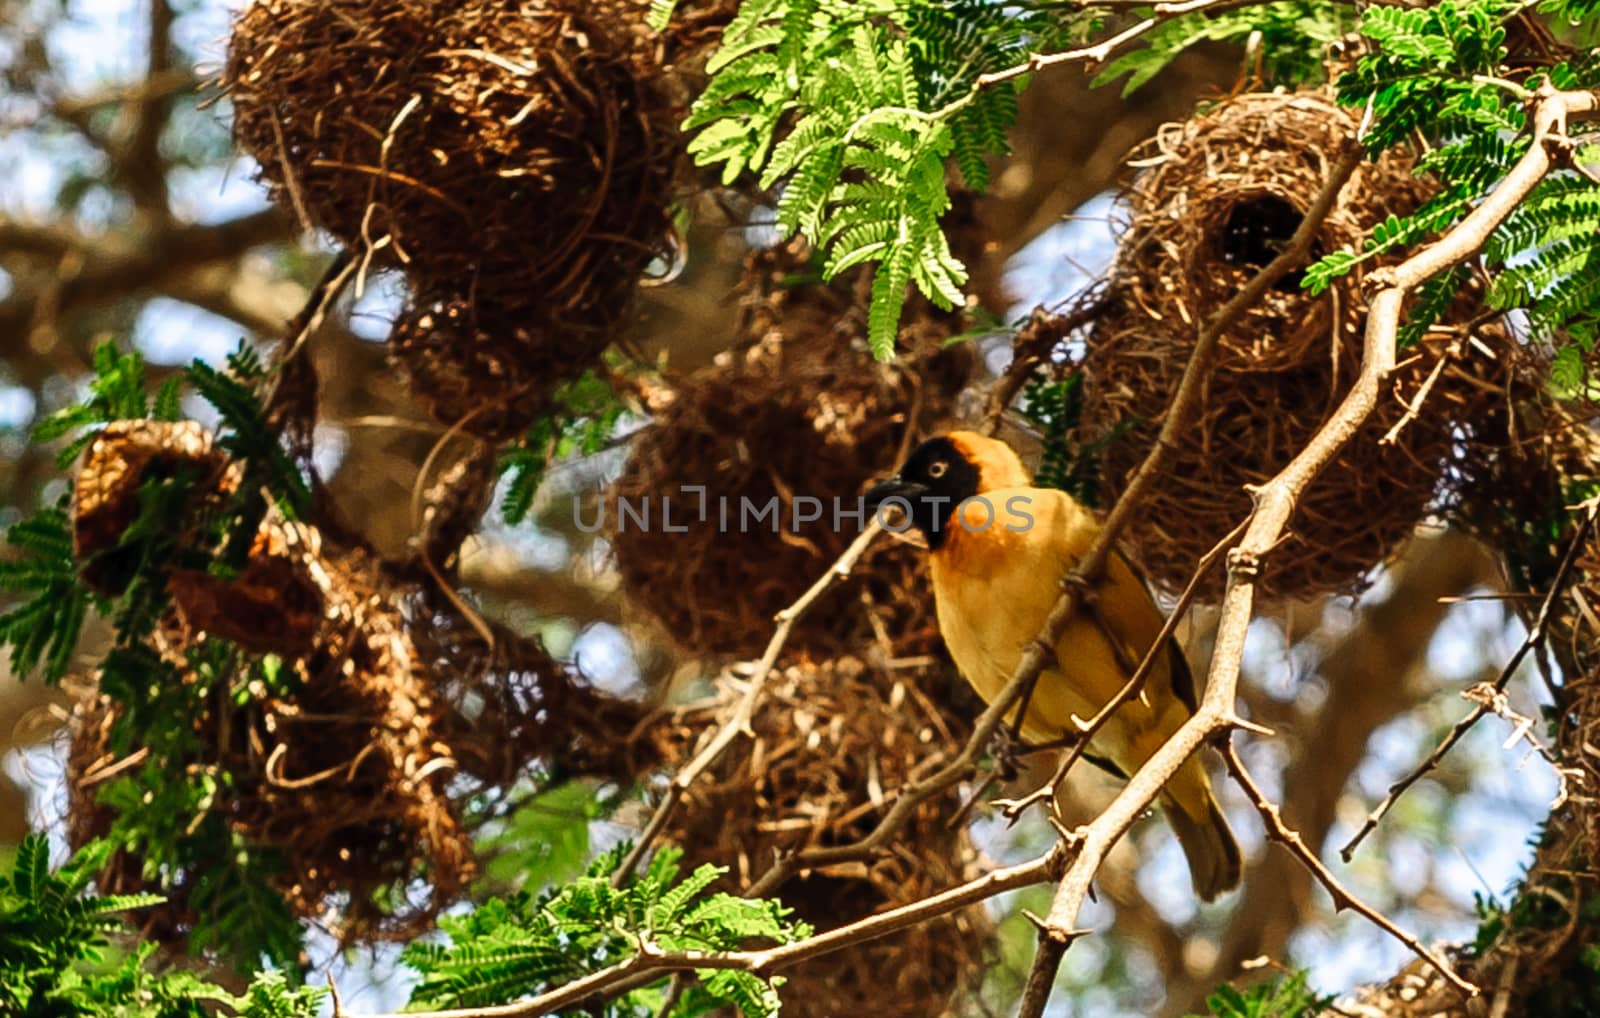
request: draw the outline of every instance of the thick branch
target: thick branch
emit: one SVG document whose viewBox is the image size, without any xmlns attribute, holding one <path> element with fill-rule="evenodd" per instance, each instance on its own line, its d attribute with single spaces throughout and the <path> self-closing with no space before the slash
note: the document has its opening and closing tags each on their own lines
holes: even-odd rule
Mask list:
<svg viewBox="0 0 1600 1018">
<path fill-rule="evenodd" d="M 186 274 L 215 262 L 235 260 L 255 246 L 286 241 L 293 237 L 293 224 L 276 209 L 267 209 L 215 224 L 180 224 L 153 232 L 134 231 L 102 238 L 73 234 L 58 228 L 0 220 L 0 260 L 10 251 L 78 262 L 73 271 L 58 276 L 42 290 L 22 290 L 0 303 L 0 336 L 16 336 L 31 326 L 40 305 L 47 302 L 54 315 L 62 316 L 89 306 L 107 304 L 176 287 Z"/>
<path fill-rule="evenodd" d="M 1337 807 L 1349 778 L 1365 756 L 1372 734 L 1387 722 L 1411 709 L 1430 692 L 1434 681 L 1426 665 L 1426 651 L 1433 634 L 1450 609 L 1452 597 L 1495 582 L 1498 574 L 1494 558 L 1476 541 L 1454 530 L 1412 540 L 1394 571 L 1394 588 L 1381 602 L 1364 604 L 1357 625 L 1328 647 L 1313 672 L 1332 694 L 1314 708 L 1294 709 L 1284 721 L 1301 735 L 1283 775 L 1282 787 L 1294 790 L 1284 802 L 1285 821 L 1299 829 L 1310 847 L 1320 851 L 1337 816 Z M 1265 956 L 1281 959 L 1291 934 L 1308 919 L 1314 907 L 1310 873 L 1290 855 L 1269 853 L 1253 867 L 1235 912 L 1252 920 L 1229 925 L 1215 958 L 1201 971 L 1185 971 L 1168 987 L 1161 1015 L 1176 1018 L 1203 1009 L 1204 998 L 1219 983 L 1240 976 L 1247 960 Z M 1395 681 L 1372 681 L 1379 675 L 1396 676 Z"/>
<path fill-rule="evenodd" d="M 1304 489 L 1362 427 L 1377 405 L 1383 380 L 1394 367 L 1396 337 L 1405 298 L 1421 283 L 1479 252 L 1491 234 L 1553 167 L 1552 142 L 1563 137 L 1567 115 L 1593 112 L 1600 104 L 1600 93 L 1558 92 L 1543 87 L 1532 109 L 1533 140 L 1527 153 L 1486 199 L 1444 237 L 1392 269 L 1380 269 L 1369 276 L 1370 285 L 1381 287 L 1372 299 L 1365 330 L 1362 369 L 1353 387 L 1334 414 L 1281 473 L 1255 492 L 1256 506 L 1244 538 L 1230 558 L 1228 582 L 1221 609 L 1213 659 L 1200 709 L 1143 765 L 1102 814 L 1080 832 L 1079 853 L 1058 887 L 1040 936 L 1065 947 L 1077 936 L 1076 923 L 1095 873 L 1116 841 L 1153 802 L 1167 781 L 1200 746 L 1238 723 L 1234 710 L 1240 666 L 1253 609 L 1254 584 L 1262 561 L 1281 537 Z M 1023 1009 L 1022 1018 L 1040 1018 L 1043 1001 L 1037 1009 Z"/>
<path fill-rule="evenodd" d="M 170 75 L 174 52 L 171 36 L 174 12 L 168 0 L 149 0 L 146 87 L 140 90 L 130 106 L 132 121 L 121 165 L 130 195 L 138 207 L 163 220 L 168 216 L 167 166 L 161 151 L 161 137 L 170 115 L 175 93 L 155 86 Z"/>
</svg>

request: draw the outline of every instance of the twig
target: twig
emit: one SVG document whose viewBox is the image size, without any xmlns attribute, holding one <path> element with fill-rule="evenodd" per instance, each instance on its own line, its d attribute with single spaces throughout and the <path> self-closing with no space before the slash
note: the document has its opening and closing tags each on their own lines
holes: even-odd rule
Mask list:
<svg viewBox="0 0 1600 1018">
<path fill-rule="evenodd" d="M 1378 290 L 1371 301 L 1364 335 L 1362 365 L 1355 383 L 1332 416 L 1283 470 L 1255 492 L 1255 508 L 1245 536 L 1229 557 L 1229 580 L 1222 602 L 1208 682 L 1199 710 L 1151 756 L 1101 814 L 1079 831 L 1078 853 L 1058 886 L 1041 931 L 1041 940 L 1068 945 L 1077 934 L 1076 921 L 1094 876 L 1111 848 L 1155 799 L 1168 780 L 1199 747 L 1237 722 L 1234 707 L 1245 640 L 1253 614 L 1254 587 L 1262 561 L 1282 535 L 1304 489 L 1366 422 L 1377 405 L 1382 382 L 1393 368 L 1397 333 L 1404 301 L 1420 284 L 1479 252 L 1492 233 L 1553 167 L 1551 138 L 1563 137 L 1567 117 L 1600 110 L 1600 92 L 1561 92 L 1542 86 L 1528 118 L 1534 133 L 1529 151 L 1477 207 L 1443 237 L 1396 267 L 1379 269 L 1367 279 Z M 1042 1005 L 1022 1010 L 1020 1018 L 1041 1018 Z M 1057 954 L 1048 963 L 1048 981 L 1053 982 Z"/>
<path fill-rule="evenodd" d="M 725 969 L 743 970 L 765 977 L 788 966 L 864 943 L 1010 891 L 1046 881 L 1059 872 L 1067 854 L 1060 842 L 1049 851 L 1031 861 L 993 871 L 964 884 L 913 903 L 867 917 L 843 927 L 796 942 L 762 950 L 722 952 L 664 952 L 645 941 L 640 953 L 622 962 L 525 1001 L 493 1006 L 364 1016 L 359 1018 L 533 1018 L 570 1008 L 582 1002 L 646 984 L 668 972 Z"/>
<path fill-rule="evenodd" d="M 1403 930 L 1381 912 L 1358 898 L 1339 881 L 1295 829 L 1288 827 L 1282 818 L 1280 808 L 1266 797 L 1245 766 L 1230 739 L 1220 747 L 1228 770 L 1243 790 L 1262 819 L 1269 839 L 1277 841 L 1290 851 L 1330 894 L 1336 913 L 1348 909 L 1358 913 L 1385 931 L 1434 968 L 1459 991 L 1469 997 L 1477 994 L 1477 988 L 1463 978 L 1439 955 L 1425 946 L 1413 935 Z"/>
<path fill-rule="evenodd" d="M 663 1002 L 657 1010 L 657 1018 L 669 1018 L 683 994 L 689 986 L 689 977 L 683 973 L 678 973 L 672 979 L 664 996 Z"/>
<path fill-rule="evenodd" d="M 1362 826 L 1340 850 L 1341 858 L 1348 863 L 1358 846 L 1376 827 L 1405 792 L 1440 763 L 1444 757 L 1482 717 L 1494 710 L 1496 699 L 1502 693 L 1527 655 L 1542 645 L 1547 638 L 1554 604 L 1566 586 L 1579 554 L 1595 524 L 1599 503 L 1590 503 L 1583 519 L 1569 543 L 1533 623 L 1522 642 L 1484 694 L 1474 697 L 1477 704 L 1469 714 L 1462 718 L 1423 761 L 1390 787 L 1384 798 L 1367 816 Z"/>
<path fill-rule="evenodd" d="M 1096 319 L 1106 307 L 1108 300 L 1104 294 L 1061 315 L 1050 314 L 1042 307 L 1037 307 L 1031 312 L 1028 320 L 1018 331 L 1013 341 L 1013 358 L 1003 374 L 994 384 L 986 401 L 985 420 L 985 433 L 994 434 L 1011 402 L 1023 387 L 1037 366 L 1046 360 L 1060 341 Z"/>
<path fill-rule="evenodd" d="M 268 103 L 268 108 L 286 188 L 302 238 L 312 233 L 316 227 L 310 217 L 301 192 L 296 171 L 290 159 L 287 144 L 276 105 Z"/>
<path fill-rule="evenodd" d="M 1008 68 L 980 75 L 967 95 L 954 101 L 934 116 L 942 116 L 970 103 L 983 90 L 1061 64 L 1080 62 L 1093 66 L 1104 62 L 1112 52 L 1137 39 L 1165 22 L 1186 14 L 1202 11 L 1220 12 L 1248 6 L 1263 4 L 1271 0 L 1178 0 L 1148 5 L 1148 16 L 1096 44 L 1072 50 L 1048 54 L 1031 54 L 1028 60 Z"/>
<path fill-rule="evenodd" d="M 320 328 L 333 304 L 337 300 L 356 269 L 356 264 L 349 250 L 341 248 L 330 261 L 318 283 L 311 289 L 302 308 L 288 325 L 288 338 L 281 347 L 282 353 L 277 357 L 278 379 L 282 374 L 281 369 L 299 355 L 304 345 Z M 276 380 L 263 404 L 270 413 L 274 403 L 273 397 L 277 388 Z"/>
<path fill-rule="evenodd" d="M 1405 407 L 1404 415 L 1379 439 L 1379 446 L 1386 446 L 1394 443 L 1403 429 L 1416 419 L 1425 400 L 1450 361 L 1461 354 L 1466 337 L 1462 336 L 1453 341 L 1447 349 L 1443 351 L 1411 401 L 1400 400 Z"/>
<path fill-rule="evenodd" d="M 782 650 L 796 623 L 820 596 L 849 575 L 860 558 L 883 529 L 875 518 L 829 568 L 792 604 L 776 614 L 777 627 L 754 671 L 733 716 L 718 728 L 711 740 L 673 777 L 666 794 L 623 862 L 612 876 L 613 885 L 620 886 L 629 877 L 665 826 L 687 790 L 702 773 L 717 762 L 738 735 L 747 732 L 758 700 Z"/>
</svg>

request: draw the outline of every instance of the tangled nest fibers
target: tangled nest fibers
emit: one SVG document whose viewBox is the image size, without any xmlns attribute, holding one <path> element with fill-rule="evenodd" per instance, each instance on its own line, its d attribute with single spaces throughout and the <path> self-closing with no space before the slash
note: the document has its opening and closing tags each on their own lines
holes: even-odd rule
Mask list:
<svg viewBox="0 0 1600 1018">
<path fill-rule="evenodd" d="M 223 637 L 243 648 L 282 655 L 288 693 L 255 688 L 244 706 L 218 696 L 192 721 L 200 750 L 187 766 L 230 776 L 229 792 L 211 807 L 244 843 L 274 852 L 282 864 L 275 888 L 298 916 L 329 918 L 345 941 L 413 938 L 462 895 L 474 873 L 471 836 L 462 806 L 484 788 L 509 784 L 540 758 L 565 772 L 627 779 L 658 758 L 630 739 L 643 708 L 591 690 L 530 640 L 464 619 L 432 589 L 401 582 L 366 549 L 328 541 L 316 527 L 268 515 L 243 568 L 231 578 L 177 568 L 169 578 L 173 607 L 162 620 L 150 646 L 189 685 L 211 682 L 191 666 L 191 653 L 208 638 Z M 155 470 L 212 473 L 221 461 L 208 435 L 194 423 L 114 422 L 89 448 L 81 475 L 73 528 L 80 560 L 101 561 L 99 535 L 119 535 L 112 523 L 136 515 L 140 486 Z M 96 693 L 77 705 L 69 755 L 69 832 L 75 845 L 106 833 L 113 816 L 94 796 L 99 784 L 129 766 L 112 742 L 120 708 Z M 481 511 L 481 496 L 432 513 L 425 531 L 432 554 L 445 563 L 465 530 L 463 517 Z M 205 873 L 170 874 L 169 905 L 152 921 L 174 933 L 188 927 L 186 899 Z M 141 859 L 123 851 L 101 877 L 108 894 L 151 889 Z M 431 497 L 442 501 L 464 478 L 448 475 Z"/>
<path fill-rule="evenodd" d="M 1153 143 L 1156 163 L 1136 179 L 1128 196 L 1133 218 L 1105 288 L 1085 300 L 1095 308 L 1084 351 L 1068 369 L 1083 371 L 1085 398 L 1078 436 L 1089 449 L 1103 448 L 1102 504 L 1111 504 L 1146 457 L 1205 321 L 1277 253 L 1323 187 L 1336 154 L 1353 134 L 1355 123 L 1323 96 L 1302 94 L 1239 97 L 1186 125 L 1166 129 Z M 1357 270 L 1315 298 L 1299 288 L 1298 272 L 1268 291 L 1221 340 L 1216 361 L 1204 379 L 1195 425 L 1185 430 L 1128 538 L 1152 579 L 1169 593 L 1183 590 L 1200 559 L 1252 511 L 1249 487 L 1267 482 L 1303 448 L 1348 391 L 1358 369 L 1365 309 Z M 1438 328 L 1402 355 L 1376 415 L 1301 497 L 1289 539 L 1273 551 L 1260 580 L 1266 592 L 1288 598 L 1356 590 L 1427 513 L 1487 414 L 1504 399 L 1504 366 L 1512 341 L 1498 324 Z M 1371 226 L 1420 204 L 1421 186 L 1403 157 L 1391 155 L 1360 168 L 1345 186 L 1317 237 L 1311 256 L 1354 246 Z M 1384 442 L 1442 358 L 1445 362 L 1416 418 Z M 1214 570 L 1201 593 L 1220 594 L 1223 572 Z M 1471 316 L 1465 299 L 1446 321 L 1466 322 Z"/>
<path fill-rule="evenodd" d="M 1181 368 L 1201 324 L 1276 256 L 1318 196 L 1340 151 L 1355 137 L 1356 122 L 1327 95 L 1305 92 L 1290 94 L 1246 94 L 1227 100 L 1208 113 L 1166 126 L 1134 154 L 1132 162 L 1142 168 L 1125 196 L 1135 218 L 1120 244 L 1114 275 L 1119 294 L 1165 327 L 1153 329 L 1145 347 L 1149 356 L 1169 358 Z M 1357 267 L 1317 297 L 1300 287 L 1301 273 L 1291 271 L 1221 337 L 1214 366 L 1221 371 L 1268 372 L 1297 368 L 1330 357 L 1330 341 L 1352 358 L 1359 356 L 1359 339 L 1334 327 L 1362 305 L 1361 288 L 1366 272 L 1386 261 L 1377 259 Z M 1414 176 L 1410 158 L 1396 150 L 1357 167 L 1312 242 L 1310 262 L 1337 250 L 1358 251 L 1371 228 L 1390 215 L 1409 215 L 1429 196 L 1425 183 Z"/>
<path fill-rule="evenodd" d="M 675 164 L 676 132 L 638 3 L 561 0 L 455 4 L 432 0 L 255 0 L 234 25 L 224 83 L 233 101 L 235 138 L 256 159 L 277 200 L 303 209 L 314 223 L 358 251 L 389 236 L 395 260 L 427 280 L 471 280 L 479 298 L 537 293 L 551 324 L 603 316 L 662 244 L 669 227 L 665 209 Z"/>
<path fill-rule="evenodd" d="M 697 861 L 729 866 L 723 889 L 736 893 L 760 878 L 781 855 L 809 848 L 853 843 L 870 832 L 892 804 L 900 787 L 930 772 L 963 744 L 971 729 L 964 713 L 950 706 L 961 694 L 945 689 L 947 670 L 934 666 L 888 670 L 848 656 L 825 664 L 796 663 L 771 676 L 751 724 L 752 738 L 739 740 L 713 769 L 691 787 L 667 836 Z M 785 971 L 789 981 L 780 989 L 786 1015 L 878 1014 L 921 1018 L 942 1013 L 954 992 L 974 985 L 991 930 L 981 910 L 967 910 Z M 976 855 L 962 827 L 948 828 L 961 796 L 955 790 L 924 804 L 882 857 L 789 880 L 775 892 L 804 919 L 823 931 L 924 897 L 969 879 Z M 678 757 L 687 758 L 699 737 L 708 735 L 733 716 L 743 690 L 725 682 L 711 704 L 682 709 L 676 717 Z"/>
<path fill-rule="evenodd" d="M 514 438 L 549 409 L 551 392 L 557 382 L 579 375 L 609 340 L 611 328 L 603 321 L 577 322 L 558 338 L 538 330 L 537 315 L 526 306 L 510 306 L 460 298 L 446 288 L 416 295 L 395 323 L 389 338 L 390 357 L 406 378 L 412 395 L 436 420 L 493 442 Z"/>
<path fill-rule="evenodd" d="M 893 470 L 911 440 L 949 414 L 973 366 L 969 349 L 941 346 L 958 328 L 957 318 L 913 303 L 901 333 L 903 356 L 890 366 L 875 362 L 865 348 L 865 315 L 857 278 L 840 285 L 788 282 L 808 269 L 802 251 L 791 246 L 752 255 L 740 291 L 742 311 L 736 346 L 662 396 L 654 423 L 634 438 L 628 463 L 602 506 L 621 581 L 631 603 L 645 611 L 683 648 L 706 656 L 755 656 L 771 636 L 773 615 L 799 596 L 852 541 L 865 519 L 834 518 L 835 499 L 849 511 L 869 482 Z M 825 657 L 850 646 L 861 628 L 860 602 L 908 606 L 925 600 L 911 548 L 884 545 L 870 552 L 854 576 L 798 622 L 789 646 Z M 648 526 L 622 514 L 623 504 L 656 512 Z M 665 528 L 660 509 L 664 499 L 671 502 L 673 531 Z M 701 520 L 697 486 L 703 490 L 706 510 Z M 795 522 L 816 507 L 821 518 Z M 778 515 L 755 516 L 772 503 Z"/>
<path fill-rule="evenodd" d="M 482 417 L 484 434 L 501 438 L 511 406 L 527 403 L 530 379 L 548 388 L 579 371 L 614 338 L 644 267 L 669 247 L 668 206 L 678 158 L 677 114 L 662 79 L 657 41 L 643 24 L 644 5 L 623 0 L 523 0 L 507 4 L 426 0 L 254 0 L 235 22 L 223 83 L 233 102 L 235 139 L 255 158 L 275 200 L 346 245 L 406 271 L 418 296 L 399 328 L 393 351 L 423 402 L 448 425 L 461 420 L 460 393 L 475 385 L 497 411 Z"/>
</svg>

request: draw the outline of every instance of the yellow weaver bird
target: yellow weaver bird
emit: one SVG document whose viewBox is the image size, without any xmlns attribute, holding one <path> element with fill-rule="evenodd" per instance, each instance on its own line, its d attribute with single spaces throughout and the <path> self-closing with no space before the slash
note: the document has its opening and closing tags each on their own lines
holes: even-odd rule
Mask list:
<svg viewBox="0 0 1600 1018">
<path fill-rule="evenodd" d="M 979 695 L 991 702 L 1007 685 L 1027 644 L 1036 640 L 1061 591 L 1060 582 L 1091 546 L 1101 528 L 1091 512 L 1061 490 L 1036 488 L 1011 447 L 973 432 L 959 431 L 930 439 L 913 451 L 897 476 L 876 486 L 867 496 L 870 504 L 901 500 L 911 523 L 926 538 L 940 630 L 955 662 Z M 1058 743 L 1079 731 L 1072 716 L 1087 720 L 1115 697 L 1158 636 L 1165 620 L 1139 575 L 1120 553 L 1114 553 L 1093 588 L 1098 618 L 1081 610 L 1071 621 L 1036 684 L 1020 733 L 1035 745 Z M 1084 757 L 1121 777 L 1131 775 L 1195 712 L 1197 701 L 1194 682 L 1181 648 L 1170 640 L 1147 677 L 1141 696 L 1119 707 L 1095 737 Z M 1191 756 L 1162 789 L 1161 803 L 1187 859 L 1197 894 L 1209 901 L 1239 884 L 1240 852 L 1198 756 Z"/>
</svg>

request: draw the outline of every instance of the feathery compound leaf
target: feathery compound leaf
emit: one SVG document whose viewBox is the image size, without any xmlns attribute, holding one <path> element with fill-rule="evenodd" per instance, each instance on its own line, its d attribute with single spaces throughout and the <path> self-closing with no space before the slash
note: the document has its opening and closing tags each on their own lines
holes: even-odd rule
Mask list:
<svg viewBox="0 0 1600 1018">
<path fill-rule="evenodd" d="M 1510 0 L 1442 0 L 1425 6 L 1371 5 L 1363 11 L 1360 29 L 1373 46 L 1339 82 L 1340 102 L 1363 108 L 1365 145 L 1373 155 L 1420 138 L 1427 144 L 1418 166 L 1441 184 L 1435 196 L 1410 217 L 1391 217 L 1374 230 L 1361 257 L 1425 241 L 1452 228 L 1508 173 L 1530 145 L 1523 97 L 1546 79 L 1561 88 L 1592 88 L 1600 84 L 1600 65 L 1590 53 L 1529 76 L 1526 51 L 1509 60 L 1507 22 L 1527 6 Z M 1581 342 L 1600 322 L 1600 188 L 1585 175 L 1561 170 L 1541 182 L 1490 238 L 1483 251 L 1483 265 L 1492 275 L 1487 300 L 1495 309 L 1524 309 L 1532 333 L 1557 342 L 1554 370 L 1558 387 L 1573 374 L 1574 358 L 1563 353 L 1562 341 Z M 1415 342 L 1460 293 L 1472 274 L 1458 269 L 1424 283 L 1411 316 L 1398 337 L 1402 345 Z M 1307 272 L 1305 285 L 1316 290 L 1361 259 L 1336 252 Z M 1542 9 L 1567 14 L 1571 5 L 1547 4 Z"/>
<path fill-rule="evenodd" d="M 302 518 L 309 509 L 311 494 L 304 477 L 280 442 L 277 432 L 269 423 L 256 388 L 265 375 L 257 353 L 246 344 L 242 344 L 228 359 L 229 370 L 224 372 L 200 360 L 194 361 L 185 374 L 198 395 L 215 408 L 224 425 L 217 443 L 236 459 L 246 463 L 247 477 L 242 489 L 253 493 L 257 486 L 265 486 L 276 498 L 281 511 L 290 518 Z M 258 519 L 241 528 L 253 535 Z"/>
<path fill-rule="evenodd" d="M 699 131 L 688 147 L 700 164 L 721 166 L 725 183 L 756 171 L 762 187 L 779 189 L 776 222 L 783 235 L 799 233 L 819 249 L 828 277 L 856 266 L 876 264 L 868 335 L 875 357 L 891 358 L 908 285 L 944 307 L 960 305 L 967 271 L 951 252 L 938 220 L 951 206 L 944 164 L 953 153 L 967 186 L 981 188 L 988 181 L 987 157 L 1007 152 L 1006 131 L 1017 115 L 1016 85 L 1009 81 L 979 90 L 979 76 L 1019 64 L 1065 36 L 1067 19 L 976 0 L 754 0 L 743 4 L 707 67 L 714 76 L 692 109 L 685 128 Z"/>
<path fill-rule="evenodd" d="M 600 375 L 591 371 L 562 387 L 553 397 L 554 409 L 532 425 L 519 441 L 501 452 L 498 468 L 499 476 L 510 478 L 501 505 L 503 520 L 514 525 L 523 522 L 531 511 L 539 486 L 551 464 L 574 455 L 593 455 L 601 451 L 612 436 L 625 410 L 610 384 Z"/>
<path fill-rule="evenodd" d="M 809 935 L 809 926 L 786 920 L 787 912 L 779 903 L 707 893 L 722 870 L 704 865 L 680 882 L 681 850 L 670 846 L 658 851 L 644 871 L 618 889 L 610 881 L 628 846 L 623 845 L 599 858 L 583 876 L 536 899 L 524 894 L 487 901 L 466 915 L 445 917 L 439 925 L 452 938 L 449 947 L 412 945 L 403 956 L 422 975 L 411 1004 L 435 1007 L 482 1006 L 508 1002 L 624 961 L 638 952 L 641 937 L 661 950 L 735 950 L 758 938 L 783 943 Z M 772 1014 L 777 1000 L 765 980 L 745 972 L 746 978 L 706 986 L 716 999 L 748 1009 L 745 1014 Z"/>
<path fill-rule="evenodd" d="M 653 30 L 659 32 L 664 31 L 668 26 L 675 11 L 678 0 L 651 0 L 651 5 L 646 21 L 648 26 Z"/>
<path fill-rule="evenodd" d="M 91 595 L 79 582 L 73 557 L 70 523 L 65 509 L 59 506 L 43 510 L 7 529 L 7 542 L 20 553 L 14 558 L 0 562 L 0 589 L 23 595 L 23 601 L 0 618 L 0 644 L 9 645 L 13 671 L 24 677 L 43 664 L 45 682 L 56 683 L 66 674 L 91 602 Z"/>
<path fill-rule="evenodd" d="M 1188 48 L 1204 42 L 1229 42 L 1241 44 L 1255 36 L 1262 59 L 1261 70 L 1265 84 L 1289 86 L 1322 81 L 1324 48 L 1342 37 L 1354 27 L 1354 12 L 1348 5 L 1332 2 L 1300 2 L 1296 0 L 1249 7 L 1236 11 L 1198 11 L 1169 20 L 1144 35 L 1141 45 L 1112 60 L 1094 80 L 1096 86 L 1108 84 L 1128 75 L 1122 89 L 1125 97 L 1145 85 Z"/>
</svg>

